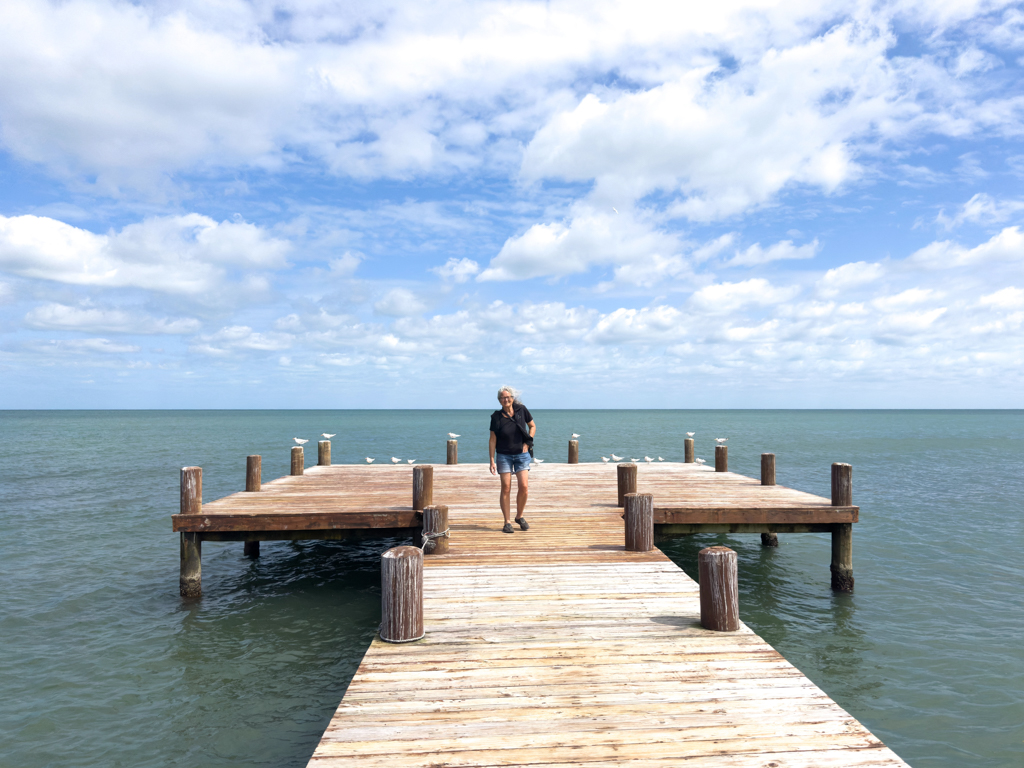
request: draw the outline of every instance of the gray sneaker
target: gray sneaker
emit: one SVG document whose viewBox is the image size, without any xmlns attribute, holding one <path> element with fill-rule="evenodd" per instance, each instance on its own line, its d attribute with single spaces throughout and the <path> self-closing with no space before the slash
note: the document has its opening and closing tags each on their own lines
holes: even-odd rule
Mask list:
<svg viewBox="0 0 1024 768">
<path fill-rule="evenodd" d="M 515 522 L 519 523 L 520 528 L 525 531 L 529 529 L 529 525 L 525 518 L 516 518 Z"/>
<path fill-rule="evenodd" d="M 513 533 L 514 531 L 513 527 L 512 527 L 511 523 L 507 522 L 506 522 L 503 527 L 502 532 L 505 533 Z"/>
</svg>

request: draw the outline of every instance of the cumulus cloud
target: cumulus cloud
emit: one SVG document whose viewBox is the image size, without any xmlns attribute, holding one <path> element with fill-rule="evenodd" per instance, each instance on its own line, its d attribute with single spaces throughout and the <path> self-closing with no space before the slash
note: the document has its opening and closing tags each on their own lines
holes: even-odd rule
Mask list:
<svg viewBox="0 0 1024 768">
<path fill-rule="evenodd" d="M 285 333 L 271 332 L 267 333 L 257 332 L 248 326 L 237 325 L 225 327 L 213 334 L 198 337 L 190 349 L 209 356 L 222 357 L 237 353 L 256 352 L 274 352 L 291 348 L 295 336 Z"/>
<path fill-rule="evenodd" d="M 819 244 L 817 238 L 813 242 L 800 246 L 795 246 L 791 240 L 784 240 L 774 244 L 765 249 L 761 247 L 759 243 L 755 243 L 743 251 L 737 253 L 733 258 L 726 262 L 726 266 L 755 266 L 769 263 L 774 261 L 792 259 L 811 259 L 819 252 Z"/>
<path fill-rule="evenodd" d="M 948 230 L 955 228 L 965 223 L 984 224 L 1002 223 L 1010 219 L 1024 210 L 1024 201 L 1016 200 L 998 200 L 985 193 L 977 193 L 969 199 L 953 217 L 947 217 L 942 210 L 938 215 L 936 221 Z"/>
<path fill-rule="evenodd" d="M 426 310 L 426 304 L 413 292 L 404 288 L 394 288 L 389 291 L 378 301 L 374 305 L 374 309 L 378 314 L 395 317 L 406 317 L 420 314 Z"/>
<path fill-rule="evenodd" d="M 155 217 L 124 227 L 120 232 L 98 235 L 51 218 L 29 215 L 10 217 L 0 216 L 0 270 L 20 276 L 72 284 L 108 287 L 131 287 L 178 294 L 198 294 L 208 292 L 222 284 L 230 269 L 271 269 L 283 267 L 291 244 L 269 236 L 263 229 L 245 222 L 219 222 L 195 213 L 181 216 Z"/>
<path fill-rule="evenodd" d="M 860 261 L 842 265 L 842 266 L 830 269 L 817 282 L 817 287 L 820 294 L 827 297 L 835 296 L 846 290 L 871 283 L 882 277 L 885 271 L 882 264 Z"/>
<path fill-rule="evenodd" d="M 984 243 L 969 249 L 951 241 L 934 242 L 915 252 L 908 260 L 912 264 L 937 269 L 971 266 L 995 262 L 1018 262 L 1024 260 L 1024 238 L 1017 225 L 1004 229 Z"/>
<path fill-rule="evenodd" d="M 74 307 L 57 303 L 50 303 L 33 308 L 26 314 L 24 321 L 28 326 L 39 329 L 78 331 L 96 333 L 155 334 L 189 334 L 197 332 L 200 327 L 199 321 L 193 318 L 160 318 L 111 308 L 105 309 L 94 307 Z"/>
<path fill-rule="evenodd" d="M 801 290 L 796 286 L 774 287 L 765 279 L 757 278 L 736 283 L 726 282 L 705 286 L 692 294 L 690 302 L 693 306 L 705 311 L 715 313 L 726 313 L 748 306 L 765 306 L 777 304 L 792 298 Z"/>
<path fill-rule="evenodd" d="M 432 268 L 431 271 L 438 275 L 443 279 L 457 283 L 464 283 L 480 271 L 479 265 L 476 261 L 466 258 L 459 259 L 454 257 L 448 259 L 444 265 Z"/>
</svg>

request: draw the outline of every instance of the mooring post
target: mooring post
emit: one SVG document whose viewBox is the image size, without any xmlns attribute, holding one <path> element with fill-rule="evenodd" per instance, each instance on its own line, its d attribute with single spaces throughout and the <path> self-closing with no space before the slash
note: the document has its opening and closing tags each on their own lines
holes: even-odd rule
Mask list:
<svg viewBox="0 0 1024 768">
<path fill-rule="evenodd" d="M 181 597 L 202 597 L 201 579 L 201 534 L 197 532 L 180 532 L 180 568 L 179 587 Z M 198 467 L 183 467 L 180 473 L 180 513 L 184 515 L 200 515 L 202 511 L 202 469 Z"/>
<path fill-rule="evenodd" d="M 695 458 L 694 453 L 694 442 L 693 438 L 686 438 L 684 441 L 684 463 L 694 463 Z"/>
<path fill-rule="evenodd" d="M 723 445 L 718 445 L 715 449 L 715 472 L 728 472 L 728 447 Z"/>
<path fill-rule="evenodd" d="M 246 492 L 259 492 L 261 489 L 261 455 L 248 455 L 246 463 Z"/>
<path fill-rule="evenodd" d="M 739 630 L 738 579 L 737 554 L 730 547 L 714 546 L 699 551 L 698 558 L 701 624 L 705 629 L 727 632 Z"/>
<path fill-rule="evenodd" d="M 761 486 L 773 486 L 776 484 L 775 475 L 775 454 L 771 453 L 761 453 Z M 778 535 L 772 531 L 760 534 L 762 546 L 773 547 L 778 547 Z"/>
<path fill-rule="evenodd" d="M 443 505 L 427 505 L 423 511 L 423 535 L 424 541 L 423 552 L 427 555 L 447 554 L 449 550 L 449 539 L 447 532 L 449 528 L 448 517 L 448 507 Z"/>
<path fill-rule="evenodd" d="M 449 439 L 447 442 L 447 454 L 446 465 L 458 465 L 458 443 L 456 439 Z"/>
<path fill-rule="evenodd" d="M 329 440 L 318 441 L 318 466 L 331 466 L 331 444 Z"/>
<path fill-rule="evenodd" d="M 381 556 L 382 617 L 380 628 L 380 637 L 384 642 L 401 643 L 421 639 L 424 635 L 423 612 L 423 553 L 418 547 L 400 546 L 388 550 Z"/>
<path fill-rule="evenodd" d="M 854 588 L 854 580 L 852 564 L 852 523 L 843 523 L 836 526 L 832 532 L 831 586 L 834 591 L 852 592 Z M 833 463 L 831 468 L 832 506 L 852 506 L 852 465 L 844 463 Z"/>
<path fill-rule="evenodd" d="M 568 464 L 579 464 L 579 447 L 578 440 L 572 439 L 568 441 Z"/>
<path fill-rule="evenodd" d="M 625 551 L 644 552 L 652 550 L 654 546 L 653 494 L 626 493 L 624 499 L 625 517 Z"/>
<path fill-rule="evenodd" d="M 619 463 L 617 467 L 618 493 L 618 507 L 624 507 L 626 494 L 637 492 L 637 465 L 633 463 Z"/>
<path fill-rule="evenodd" d="M 433 503 L 433 467 L 429 465 L 413 466 L 413 475 L 412 506 L 414 510 L 423 510 Z"/>
<path fill-rule="evenodd" d="M 304 471 L 304 452 L 302 446 L 296 446 L 291 449 L 291 476 L 303 475 Z"/>
</svg>

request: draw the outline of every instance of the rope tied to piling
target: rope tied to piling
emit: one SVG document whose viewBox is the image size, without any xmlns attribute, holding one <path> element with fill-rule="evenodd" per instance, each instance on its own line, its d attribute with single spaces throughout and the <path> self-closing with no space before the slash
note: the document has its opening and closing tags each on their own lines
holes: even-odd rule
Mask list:
<svg viewBox="0 0 1024 768">
<path fill-rule="evenodd" d="M 425 554 L 427 545 L 430 544 L 432 550 L 434 547 L 433 540 L 441 538 L 449 538 L 450 528 L 446 528 L 443 532 L 435 533 L 422 532 L 421 534 L 423 541 L 420 548 Z"/>
</svg>

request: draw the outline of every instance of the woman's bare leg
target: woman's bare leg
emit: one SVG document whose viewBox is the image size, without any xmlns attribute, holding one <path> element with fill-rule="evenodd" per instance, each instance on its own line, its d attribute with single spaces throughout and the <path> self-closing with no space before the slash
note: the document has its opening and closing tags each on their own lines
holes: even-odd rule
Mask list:
<svg viewBox="0 0 1024 768">
<path fill-rule="evenodd" d="M 518 520 L 524 516 L 524 512 L 528 497 L 528 482 L 529 470 L 523 470 L 516 473 L 517 481 L 517 512 L 516 519 Z M 509 489 L 511 484 L 509 476 Z M 508 519 L 506 514 L 506 520 Z"/>
<path fill-rule="evenodd" d="M 499 475 L 501 484 L 500 497 L 500 505 L 503 516 L 506 523 L 510 523 L 510 505 L 511 473 L 502 473 Z"/>
</svg>

